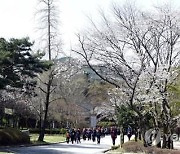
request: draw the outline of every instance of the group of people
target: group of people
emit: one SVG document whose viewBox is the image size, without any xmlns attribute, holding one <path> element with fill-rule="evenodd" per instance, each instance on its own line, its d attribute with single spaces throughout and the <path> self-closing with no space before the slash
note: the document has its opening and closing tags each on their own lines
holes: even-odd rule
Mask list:
<svg viewBox="0 0 180 154">
<path fill-rule="evenodd" d="M 71 139 L 72 145 L 75 141 L 77 143 L 81 143 L 80 139 L 81 137 L 81 133 L 80 129 L 75 130 L 77 129 L 69 129 L 68 131 L 67 129 L 66 138 L 66 142 L 69 143 Z"/>
<path fill-rule="evenodd" d="M 93 129 L 89 128 L 85 128 L 81 131 L 80 129 L 68 129 L 66 135 L 66 140 L 68 144 L 71 140 L 72 145 L 74 143 L 81 143 L 81 136 L 83 140 L 92 140 L 94 143 L 97 139 L 97 143 L 100 144 L 100 138 L 103 136 L 105 136 L 104 130 L 100 128 L 95 128 Z"/>
<path fill-rule="evenodd" d="M 112 144 L 115 145 L 115 141 L 117 137 L 120 133 L 119 129 L 117 129 L 117 128 L 113 126 L 114 127 L 108 128 L 99 128 L 101 127 L 90 129 L 92 128 L 83 128 L 82 130 L 78 129 L 68 129 L 66 135 L 66 139 L 67 143 L 71 142 L 72 144 L 77 143 L 81 143 L 81 137 L 84 141 L 87 140 L 93 140 L 91 141 L 96 142 L 97 140 L 97 144 L 100 144 L 101 138 L 108 134 L 110 134 L 112 139 Z"/>
</svg>

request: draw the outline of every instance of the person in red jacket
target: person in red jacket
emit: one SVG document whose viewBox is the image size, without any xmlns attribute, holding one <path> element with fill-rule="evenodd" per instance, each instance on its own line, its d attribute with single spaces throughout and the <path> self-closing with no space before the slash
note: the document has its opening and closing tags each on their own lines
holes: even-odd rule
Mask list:
<svg viewBox="0 0 180 154">
<path fill-rule="evenodd" d="M 66 142 L 69 143 L 70 138 L 70 134 L 68 130 L 66 133 Z"/>
<path fill-rule="evenodd" d="M 117 129 L 115 127 L 111 127 L 110 133 L 111 135 L 113 145 L 115 145 L 115 141 L 117 137 Z"/>
</svg>

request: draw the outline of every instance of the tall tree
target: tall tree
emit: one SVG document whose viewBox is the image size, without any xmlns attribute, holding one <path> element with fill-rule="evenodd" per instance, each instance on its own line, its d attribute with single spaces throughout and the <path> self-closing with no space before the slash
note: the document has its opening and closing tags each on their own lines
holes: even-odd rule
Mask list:
<svg viewBox="0 0 180 154">
<path fill-rule="evenodd" d="M 37 73 L 41 73 L 44 71 L 43 70 L 47 69 L 48 65 L 46 65 L 45 61 L 41 61 L 40 58 L 42 58 L 41 55 L 33 55 L 31 52 L 31 48 L 33 44 L 29 40 L 29 38 L 17 39 L 11 39 L 8 41 L 2 38 L 0 40 L 0 89 L 3 89 L 8 87 L 6 86 L 17 88 L 25 88 L 36 85 L 35 84 L 35 82 L 31 79 L 37 76 Z"/>
<path fill-rule="evenodd" d="M 108 19 L 104 13 L 101 13 L 103 21 L 103 26 L 100 26 L 91 20 L 92 26 L 91 33 L 88 32 L 84 35 L 78 35 L 79 45 L 80 49 L 74 49 L 75 52 L 82 56 L 92 70 L 100 77 L 107 82 L 119 89 L 119 92 L 123 92 L 125 97 L 127 97 L 126 105 L 130 106 L 140 117 L 143 117 L 143 112 L 140 111 L 141 106 L 151 106 L 156 107 L 156 102 L 160 106 L 161 112 L 156 112 L 161 118 L 164 134 L 164 142 L 163 147 L 166 147 L 165 136 L 170 132 L 172 127 L 171 124 L 172 120 L 168 97 L 167 86 L 171 83 L 173 78 L 177 75 L 174 71 L 175 67 L 179 66 L 179 53 L 177 49 L 179 42 L 179 19 L 175 11 L 168 7 L 164 8 L 163 7 L 157 8 L 152 14 L 138 10 L 135 6 L 126 4 L 122 7 L 116 6 L 113 7 L 113 11 L 112 20 Z M 92 66 L 94 61 L 102 65 L 105 69 L 98 70 Z M 145 132 L 145 126 L 141 120 L 141 124 L 144 134 Z M 92 33 L 93 29 L 95 33 Z M 157 124 L 159 128 L 158 122 Z"/>
<path fill-rule="evenodd" d="M 59 53 L 60 49 L 60 43 L 58 39 L 58 16 L 57 5 L 55 1 L 56 0 L 39 0 L 39 8 L 37 12 L 38 17 L 39 17 L 38 21 L 40 21 L 40 26 L 39 30 L 43 30 L 41 32 L 41 42 L 43 42 L 42 45 L 44 45 L 44 49 L 45 55 L 48 55 L 48 60 L 55 64 L 55 60 L 57 57 Z M 39 87 L 42 92 L 43 92 L 45 96 L 44 105 L 44 116 L 42 120 L 42 126 L 41 124 L 40 134 L 38 139 L 39 141 L 43 141 L 44 137 L 46 124 L 48 113 L 49 105 L 51 101 L 51 95 L 54 91 L 55 90 L 55 86 L 53 86 L 53 81 L 57 72 L 55 68 L 55 66 L 52 66 L 49 71 L 45 74 L 43 75 L 44 77 L 44 79 L 40 77 L 39 76 L 39 80 L 41 83 Z"/>
<path fill-rule="evenodd" d="M 9 40 L 4 40 L 6 39 L 2 38 L 0 40 L 0 88 L 1 92 L 0 99 L 2 110 L 4 110 L 4 107 L 9 107 L 13 109 L 14 109 L 14 120 L 19 115 L 23 112 L 22 107 L 20 111 L 19 112 L 19 108 L 24 106 L 25 108 L 25 104 L 30 96 L 34 96 L 34 90 L 36 86 L 36 82 L 34 78 L 38 76 L 39 73 L 41 73 L 49 68 L 49 64 L 45 61 L 41 61 L 42 55 L 40 54 L 32 54 L 32 47 L 33 43 L 29 41 L 29 38 L 17 39 L 13 38 Z"/>
</svg>

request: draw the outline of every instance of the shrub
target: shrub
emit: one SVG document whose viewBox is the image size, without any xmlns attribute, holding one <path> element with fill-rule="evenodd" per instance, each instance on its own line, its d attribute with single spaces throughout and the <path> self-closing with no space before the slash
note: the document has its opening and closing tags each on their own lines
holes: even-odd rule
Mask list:
<svg viewBox="0 0 180 154">
<path fill-rule="evenodd" d="M 30 133 L 31 134 L 39 134 L 40 131 L 39 128 L 31 128 L 29 129 Z"/>
<path fill-rule="evenodd" d="M 26 144 L 30 143 L 30 137 L 24 133 L 23 133 L 20 131 L 16 129 L 12 128 L 8 128 L 0 130 L 0 145 L 13 145 L 22 144 Z"/>
<path fill-rule="evenodd" d="M 141 142 L 130 141 L 125 143 L 122 145 L 122 147 L 123 149 L 128 152 L 134 152 L 135 153 L 140 152 L 144 152 L 145 150 L 145 148 Z"/>
<path fill-rule="evenodd" d="M 45 134 L 59 134 L 62 132 L 58 129 L 60 128 L 55 128 L 53 129 L 45 129 Z M 40 131 L 39 128 L 31 128 L 30 131 L 31 134 L 39 134 Z"/>
<path fill-rule="evenodd" d="M 64 128 L 61 128 L 60 130 L 60 134 L 64 134 L 68 131 Z"/>
<path fill-rule="evenodd" d="M 151 146 L 153 147 L 145 147 L 144 148 L 143 143 L 140 142 L 130 141 L 125 143 L 124 142 L 123 146 L 122 146 L 125 151 L 128 152 L 138 153 L 138 152 L 150 154 L 179 154 L 180 152 L 177 150 L 163 149 L 155 147 Z"/>
<path fill-rule="evenodd" d="M 45 129 L 45 134 L 60 134 L 60 132 L 59 128 L 55 128 L 51 129 Z"/>
<path fill-rule="evenodd" d="M 151 154 L 179 154 L 180 152 L 177 150 L 164 149 L 153 147 L 147 147 L 145 150 L 146 153 Z"/>
<path fill-rule="evenodd" d="M 97 125 L 100 127 L 109 127 L 115 125 L 115 123 L 114 122 L 104 121 L 100 121 L 100 123 L 99 121 Z"/>
</svg>

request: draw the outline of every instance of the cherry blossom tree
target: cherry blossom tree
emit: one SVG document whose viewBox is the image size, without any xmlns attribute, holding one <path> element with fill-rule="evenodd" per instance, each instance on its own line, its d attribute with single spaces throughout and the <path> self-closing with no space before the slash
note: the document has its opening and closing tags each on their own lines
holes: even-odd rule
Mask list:
<svg viewBox="0 0 180 154">
<path fill-rule="evenodd" d="M 179 18 L 177 14 L 177 10 L 172 10 L 172 8 L 168 6 L 155 8 L 154 13 L 144 12 L 139 10 L 133 5 L 126 4 L 122 7 L 115 5 L 113 8 L 113 14 L 110 20 L 102 11 L 101 14 L 103 24 L 98 24 L 91 20 L 92 25 L 91 29 L 84 34 L 78 34 L 79 46 L 81 48 L 72 49 L 84 59 L 89 66 L 100 78 L 116 87 L 119 92 L 119 97 L 123 95 L 125 105 L 129 106 L 137 113 L 140 118 L 140 126 L 142 126 L 143 138 L 146 130 L 143 119 L 147 112 L 151 112 L 155 117 L 154 122 L 154 126 L 163 128 L 164 137 L 163 148 L 167 147 L 165 140 L 165 136 L 169 133 L 172 133 L 172 120 L 171 109 L 169 105 L 169 98 L 167 89 L 168 85 L 172 83 L 174 78 L 177 76 L 176 69 L 179 65 L 179 51 L 177 50 L 179 46 Z M 98 70 L 93 67 L 94 62 L 99 65 L 102 65 L 102 69 Z M 147 109 L 142 112 L 142 107 Z"/>
</svg>

